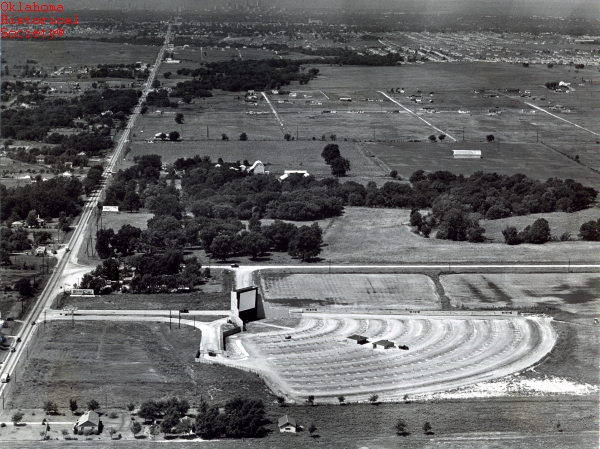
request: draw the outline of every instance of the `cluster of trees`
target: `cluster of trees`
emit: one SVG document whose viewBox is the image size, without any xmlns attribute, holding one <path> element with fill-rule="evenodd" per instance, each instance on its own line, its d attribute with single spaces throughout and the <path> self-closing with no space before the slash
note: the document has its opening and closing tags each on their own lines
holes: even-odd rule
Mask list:
<svg viewBox="0 0 600 449">
<path fill-rule="evenodd" d="M 159 89 L 151 92 L 147 95 L 144 105 L 147 108 L 148 105 L 152 106 L 163 107 L 168 107 L 177 108 L 178 106 L 178 102 L 169 100 L 168 96 L 168 92 L 164 89 Z"/>
<path fill-rule="evenodd" d="M 86 195 L 88 195 L 97 188 L 100 184 L 102 180 L 103 172 L 103 167 L 100 165 L 93 165 L 88 171 L 86 177 L 83 182 L 83 188 Z"/>
<path fill-rule="evenodd" d="M 147 79 L 149 75 L 149 69 L 141 69 L 139 64 L 98 64 L 97 68 L 90 70 L 90 78 L 114 78 Z"/>
<path fill-rule="evenodd" d="M 191 429 L 191 424 L 188 424 L 187 420 L 182 421 L 181 418 L 185 416 L 190 407 L 189 402 L 184 399 L 181 400 L 173 396 L 172 398 L 162 401 L 149 400 L 141 404 L 138 415 L 147 421 L 153 422 L 156 418 L 162 417 L 160 428 L 164 433 L 188 433 Z"/>
<path fill-rule="evenodd" d="M 393 53 L 389 53 L 385 56 L 373 54 L 361 55 L 354 51 L 340 48 L 324 48 L 313 50 L 300 47 L 292 49 L 305 54 L 321 56 L 328 56 L 326 62 L 330 63 L 346 65 L 367 66 L 394 66 L 404 61 L 404 57 L 398 54 Z M 312 59 L 303 62 L 306 63 L 323 63 L 322 59 Z"/>
<path fill-rule="evenodd" d="M 536 220 L 533 224 L 527 226 L 520 232 L 514 227 L 506 227 L 502 232 L 506 244 L 511 245 L 518 245 L 522 243 L 543 244 L 551 240 L 551 230 L 548 221 L 542 218 Z"/>
<path fill-rule="evenodd" d="M 302 62 L 283 59 L 268 59 L 263 60 L 235 60 L 210 63 L 200 68 L 194 70 L 183 68 L 176 71 L 180 75 L 194 76 L 194 80 L 187 81 L 178 83 L 171 93 L 171 97 L 199 97 L 206 96 L 206 92 L 215 89 L 220 89 L 225 91 L 236 92 L 250 90 L 278 89 L 283 86 L 289 85 L 291 81 L 297 81 L 301 84 L 306 84 L 318 74 L 318 70 L 307 73 L 301 71 Z"/>
<path fill-rule="evenodd" d="M 139 239 L 142 233 L 141 229 L 135 227 L 125 223 L 115 234 L 113 228 L 103 229 L 99 229 L 96 234 L 96 243 L 95 248 L 100 258 L 105 259 L 116 255 L 123 256 L 127 256 L 134 253 Z"/>
<path fill-rule="evenodd" d="M 596 221 L 592 220 L 585 223 L 581 225 L 579 233 L 580 237 L 585 241 L 600 241 L 600 218 Z"/>
<path fill-rule="evenodd" d="M 324 148 L 321 154 L 326 164 L 330 165 L 331 169 L 331 174 L 337 177 L 341 177 L 345 176 L 348 171 L 350 171 L 351 167 L 350 161 L 347 159 L 342 157 L 339 148 L 338 144 L 327 144 Z"/>
<path fill-rule="evenodd" d="M 36 209 L 41 217 L 58 217 L 61 212 L 75 216 L 80 212 L 83 203 L 80 197 L 83 192 L 82 183 L 76 178 L 57 177 L 44 181 L 40 180 L 21 187 L 9 188 L 0 184 L 0 195 L 2 199 L 2 207 L 0 211 L 1 220 L 11 219 L 13 221 L 25 218 L 32 209 Z"/>
<path fill-rule="evenodd" d="M 266 418 L 266 414 L 263 402 L 260 400 L 238 398 L 225 402 L 223 414 L 218 405 L 209 406 L 206 402 L 202 401 L 199 406 L 195 421 L 196 433 L 203 438 L 218 438 L 222 437 L 231 438 L 251 438 L 262 437 L 267 434 L 267 430 L 264 426 L 269 422 Z"/>
</svg>

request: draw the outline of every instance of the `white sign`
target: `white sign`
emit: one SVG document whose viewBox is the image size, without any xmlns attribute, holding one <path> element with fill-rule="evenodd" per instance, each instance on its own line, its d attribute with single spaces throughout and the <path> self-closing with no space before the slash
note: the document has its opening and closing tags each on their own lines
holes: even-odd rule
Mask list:
<svg viewBox="0 0 600 449">
<path fill-rule="evenodd" d="M 119 212 L 119 210 L 118 206 L 103 206 L 102 212 Z"/>
<path fill-rule="evenodd" d="M 71 296 L 94 296 L 94 290 L 92 289 L 73 289 L 71 293 Z"/>
</svg>

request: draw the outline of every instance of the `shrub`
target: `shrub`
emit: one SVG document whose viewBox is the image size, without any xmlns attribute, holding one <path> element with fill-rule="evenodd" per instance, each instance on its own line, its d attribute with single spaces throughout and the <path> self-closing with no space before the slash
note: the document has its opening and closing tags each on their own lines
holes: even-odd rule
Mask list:
<svg viewBox="0 0 600 449">
<path fill-rule="evenodd" d="M 394 179 L 396 179 L 398 177 L 398 173 L 397 170 L 391 170 L 389 174 L 390 177 Z"/>
<path fill-rule="evenodd" d="M 113 411 L 109 413 L 108 417 L 112 419 L 114 419 L 118 418 L 118 414 L 115 412 Z"/>
</svg>

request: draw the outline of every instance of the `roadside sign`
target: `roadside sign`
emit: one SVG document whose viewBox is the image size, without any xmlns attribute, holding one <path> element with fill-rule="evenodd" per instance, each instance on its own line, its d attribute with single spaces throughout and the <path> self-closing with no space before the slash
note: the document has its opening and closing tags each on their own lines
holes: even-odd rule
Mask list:
<svg viewBox="0 0 600 449">
<path fill-rule="evenodd" d="M 103 206 L 102 212 L 119 212 L 119 210 L 118 206 Z"/>
</svg>

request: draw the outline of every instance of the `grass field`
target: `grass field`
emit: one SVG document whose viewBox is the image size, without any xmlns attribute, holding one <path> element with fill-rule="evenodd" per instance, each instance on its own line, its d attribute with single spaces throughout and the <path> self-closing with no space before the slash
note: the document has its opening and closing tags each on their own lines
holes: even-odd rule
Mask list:
<svg viewBox="0 0 600 449">
<path fill-rule="evenodd" d="M 324 247 L 320 257 L 333 263 L 460 263 L 541 262 L 566 262 L 598 261 L 600 245 L 588 242 L 552 242 L 541 245 L 529 245 L 509 246 L 502 243 L 476 244 L 423 238 L 412 233 L 407 225 L 410 211 L 397 209 L 375 209 L 356 207 L 346 207 L 344 215 L 333 220 L 324 233 Z"/>
<path fill-rule="evenodd" d="M 551 177 L 575 179 L 583 184 L 597 188 L 600 184 L 600 175 L 541 144 L 531 143 L 524 144 L 473 142 L 453 142 L 434 143 L 425 142 L 415 143 L 365 143 L 366 148 L 393 169 L 396 169 L 401 177 L 408 178 L 415 171 L 421 169 L 428 171 L 447 170 L 453 173 L 468 176 L 478 171 L 493 172 L 510 176 L 518 173 L 522 173 L 532 178 L 544 181 Z M 454 159 L 452 149 L 481 150 L 483 156 L 479 159 Z"/>
<path fill-rule="evenodd" d="M 593 207 L 585 210 L 572 213 L 558 212 L 542 214 L 533 214 L 525 216 L 517 216 L 494 220 L 480 220 L 480 225 L 486 229 L 485 236 L 495 242 L 504 243 L 504 238 L 501 232 L 508 226 L 514 226 L 520 231 L 540 218 L 544 218 L 548 221 L 551 231 L 552 236 L 559 238 L 566 232 L 570 234 L 571 239 L 575 240 L 579 239 L 579 231 L 582 224 L 591 220 L 598 220 L 600 217 L 600 208 Z"/>
<path fill-rule="evenodd" d="M 590 317 L 587 322 L 591 322 L 591 317 L 597 317 L 600 312 L 600 276 L 596 274 L 577 273 L 529 274 L 507 274 L 465 274 L 440 276 L 440 280 L 453 306 L 458 307 L 463 305 L 470 308 L 485 307 L 529 307 L 537 305 L 554 306 L 564 311 L 583 316 Z"/>
<path fill-rule="evenodd" d="M 200 341 L 200 332 L 187 327 L 170 331 L 168 324 L 152 324 L 97 322 L 78 322 L 73 329 L 69 322 L 59 323 L 48 323 L 45 330 L 40 326 L 35 344 L 29 351 L 29 358 L 22 369 L 18 370 L 18 377 L 6 399 L 6 406 L 10 408 L 41 408 L 44 400 L 51 400 L 57 403 L 62 412 L 67 410 L 69 398 L 74 398 L 82 405 L 92 398 L 97 399 L 105 409 L 107 400 L 109 408 L 123 409 L 128 402 L 139 404 L 145 400 L 178 396 L 196 404 L 201 394 L 212 401 L 223 401 L 240 394 L 265 398 L 272 397 L 256 376 L 248 373 L 219 366 L 200 365 L 194 362 L 194 357 Z"/>
<path fill-rule="evenodd" d="M 75 297 L 70 296 L 61 300 L 61 307 L 68 307 L 73 306 L 83 310 L 170 310 L 179 310 L 183 309 L 194 310 L 228 310 L 230 307 L 230 292 L 212 293 L 193 292 L 195 293 L 167 294 L 115 294 L 98 296 L 93 298 Z"/>
<path fill-rule="evenodd" d="M 146 63 L 154 63 L 158 54 L 159 48 L 150 46 L 107 43 L 96 41 L 64 41 L 60 39 L 51 40 L 37 40 L 33 42 L 25 40 L 3 40 L 2 55 L 10 65 L 25 65 L 28 58 L 38 60 L 37 66 L 41 66 L 47 69 L 51 69 L 55 66 L 75 69 L 85 66 L 95 67 L 99 64 L 130 64 L 139 61 Z"/>
<path fill-rule="evenodd" d="M 283 305 L 297 307 L 324 307 L 336 309 L 370 309 L 374 308 L 393 309 L 441 309 L 440 301 L 435 292 L 435 286 L 430 278 L 423 275 L 388 274 L 304 274 L 278 275 L 268 273 L 261 276 L 261 284 L 267 301 L 277 305 Z"/>
<path fill-rule="evenodd" d="M 247 160 L 252 163 L 256 160 L 261 160 L 272 174 L 281 175 L 286 170 L 305 170 L 318 177 L 330 176 L 330 167 L 322 160 L 321 153 L 327 142 L 284 141 L 282 138 L 281 142 L 231 141 L 227 142 L 219 141 L 205 141 L 172 143 L 168 142 L 158 142 L 154 144 L 136 142 L 132 144 L 132 151 L 127 155 L 128 159 L 145 154 L 157 154 L 161 155 L 163 163 L 171 163 L 182 157 L 191 157 L 208 155 L 215 164 L 219 157 L 231 162 Z M 359 180 L 363 178 L 381 177 L 387 174 L 360 150 L 356 143 L 340 142 L 340 153 L 351 161 L 351 170 L 343 180 Z"/>
</svg>

